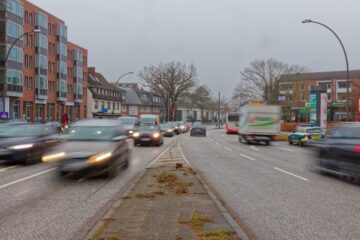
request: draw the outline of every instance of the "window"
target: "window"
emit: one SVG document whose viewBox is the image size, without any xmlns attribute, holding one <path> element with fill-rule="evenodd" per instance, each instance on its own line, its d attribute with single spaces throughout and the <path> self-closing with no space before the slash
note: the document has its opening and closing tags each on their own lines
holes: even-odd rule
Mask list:
<svg viewBox="0 0 360 240">
<path fill-rule="evenodd" d="M 63 43 L 58 43 L 57 46 L 57 50 L 58 54 L 59 54 L 66 57 L 68 56 L 67 45 Z"/>
<path fill-rule="evenodd" d="M 25 65 L 26 68 L 29 67 L 29 59 L 28 55 L 25 55 L 25 61 L 24 59 Z"/>
<path fill-rule="evenodd" d="M 331 82 L 318 82 L 318 86 L 322 89 L 330 89 L 331 87 Z"/>
<path fill-rule="evenodd" d="M 111 103 L 109 102 L 107 102 L 107 109 L 111 109 Z"/>
<path fill-rule="evenodd" d="M 40 13 L 36 13 L 36 25 L 37 25 L 45 29 L 48 29 L 48 17 L 45 15 Z"/>
<path fill-rule="evenodd" d="M 328 101 L 331 101 L 331 94 L 327 94 L 327 97 Z"/>
<path fill-rule="evenodd" d="M 33 58 L 31 55 L 29 58 L 29 67 L 32 68 L 33 66 Z"/>
<path fill-rule="evenodd" d="M 280 84 L 280 91 L 292 91 L 292 84 L 290 83 L 282 83 L 284 84 Z"/>
<path fill-rule="evenodd" d="M 39 75 L 37 75 L 36 78 L 36 88 L 39 89 L 46 89 L 47 91 L 48 87 L 48 80 L 47 76 Z"/>
<path fill-rule="evenodd" d="M 10 70 L 10 69 L 6 71 L 6 78 L 7 84 L 18 85 L 22 86 L 23 84 L 23 75 L 22 71 Z"/>
<path fill-rule="evenodd" d="M 67 29 L 66 25 L 62 24 L 59 24 L 58 27 L 58 35 L 62 37 L 67 38 Z"/>
<path fill-rule="evenodd" d="M 8 11 L 20 17 L 23 17 L 24 11 L 23 6 L 20 2 L 12 0 L 7 0 L 7 5 L 6 3 L 7 8 L 7 12 Z"/>
<path fill-rule="evenodd" d="M 301 94 L 301 101 L 305 101 L 305 99 L 304 94 Z"/>
<path fill-rule="evenodd" d="M 104 109 L 105 107 L 105 102 L 103 100 L 101 104 L 101 109 Z"/>
<path fill-rule="evenodd" d="M 8 35 L 12 37 L 16 38 L 20 37 L 23 33 L 23 28 L 22 26 L 10 21 L 6 21 L 6 31 L 7 35 Z"/>
<path fill-rule="evenodd" d="M 26 75 L 25 80 L 25 88 L 28 89 L 29 89 L 29 79 Z"/>
<path fill-rule="evenodd" d="M 48 60 L 47 56 L 41 55 L 36 55 L 36 62 L 35 67 L 41 68 L 44 69 L 48 69 Z"/>
<path fill-rule="evenodd" d="M 28 34 L 29 38 L 29 44 L 28 44 L 31 48 L 33 45 L 33 35 L 32 34 Z"/>
<path fill-rule="evenodd" d="M 115 109 L 120 110 L 120 105 L 121 104 L 117 103 L 117 108 Z"/>
<path fill-rule="evenodd" d="M 347 88 L 347 82 L 345 81 L 339 81 L 337 82 L 338 88 L 345 89 Z"/>
<path fill-rule="evenodd" d="M 300 90 L 303 91 L 305 90 L 305 84 L 303 83 L 301 84 L 300 85 Z"/>
<path fill-rule="evenodd" d="M 33 79 L 31 76 L 29 79 L 29 89 L 32 89 L 33 84 L 32 81 L 33 83 Z"/>
<path fill-rule="evenodd" d="M 98 109 L 98 102 L 99 101 L 95 100 L 95 104 L 94 108 L 97 109 Z"/>
<path fill-rule="evenodd" d="M 44 49 L 48 49 L 48 37 L 44 35 L 40 34 L 35 35 L 37 36 L 36 39 L 36 46 Z"/>
<path fill-rule="evenodd" d="M 29 23 L 29 14 L 26 10 L 25 13 L 25 23 Z"/>
<path fill-rule="evenodd" d="M 34 23 L 33 18 L 33 14 L 31 13 L 29 13 L 29 22 L 27 22 L 31 25 L 33 25 L 33 21 Z"/>
<path fill-rule="evenodd" d="M 23 51 L 22 49 L 17 47 L 13 47 L 10 52 L 9 56 L 9 60 L 21 63 L 23 63 Z M 9 47 L 11 46 L 7 46 L 7 49 L 11 48 Z"/>
</svg>

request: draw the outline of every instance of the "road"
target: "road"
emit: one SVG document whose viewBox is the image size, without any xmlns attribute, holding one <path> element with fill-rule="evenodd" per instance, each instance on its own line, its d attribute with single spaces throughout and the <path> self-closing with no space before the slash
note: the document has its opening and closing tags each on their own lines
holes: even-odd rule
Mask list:
<svg viewBox="0 0 360 240">
<path fill-rule="evenodd" d="M 275 142 L 270 146 L 248 145 L 238 142 L 236 135 L 226 135 L 224 130 L 209 130 L 206 138 L 185 136 L 180 143 L 185 155 L 194 167 L 200 172 L 226 203 L 252 232 L 256 239 L 343 239 L 360 239 L 360 223 L 358 216 L 360 209 L 360 186 L 337 178 L 319 174 L 310 170 L 311 162 L 314 157 L 314 153 L 310 148 L 289 145 L 285 142 Z"/>
<path fill-rule="evenodd" d="M 1 218 L 0 225 L 0 239 L 47 239 L 72 239 L 76 237 L 79 230 L 96 216 L 96 214 L 108 205 L 128 183 L 133 177 L 139 173 L 171 143 L 176 140 L 176 137 L 165 140 L 165 144 L 161 147 L 136 147 L 132 154 L 132 160 L 128 169 L 120 173 L 116 178 L 109 180 L 101 178 L 83 179 L 76 180 L 68 177 L 60 177 L 52 165 L 39 164 L 30 166 L 15 165 L 17 166 L 0 166 L 0 214 Z"/>
</svg>

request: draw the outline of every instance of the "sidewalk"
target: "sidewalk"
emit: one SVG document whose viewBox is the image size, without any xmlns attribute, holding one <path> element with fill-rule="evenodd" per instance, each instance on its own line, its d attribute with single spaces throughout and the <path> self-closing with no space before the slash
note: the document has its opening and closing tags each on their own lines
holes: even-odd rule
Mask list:
<svg viewBox="0 0 360 240">
<path fill-rule="evenodd" d="M 97 240 L 149 239 L 154 240 L 189 240 L 193 239 L 200 240 L 231 240 L 240 239 L 235 231 L 228 222 L 213 200 L 197 178 L 195 173 L 185 161 L 179 148 L 178 145 L 174 145 L 157 160 L 145 173 L 136 184 L 129 194 L 122 199 L 113 209 L 111 213 L 104 217 L 102 222 L 89 234 L 88 239 Z"/>
</svg>

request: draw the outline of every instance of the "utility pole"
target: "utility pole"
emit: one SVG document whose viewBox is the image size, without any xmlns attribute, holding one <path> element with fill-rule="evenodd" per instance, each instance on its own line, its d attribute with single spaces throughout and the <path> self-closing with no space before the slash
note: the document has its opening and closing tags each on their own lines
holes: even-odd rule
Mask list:
<svg viewBox="0 0 360 240">
<path fill-rule="evenodd" d="M 219 90 L 218 97 L 219 95 L 218 104 L 218 118 L 219 130 L 221 128 L 220 117 L 220 92 Z"/>
</svg>

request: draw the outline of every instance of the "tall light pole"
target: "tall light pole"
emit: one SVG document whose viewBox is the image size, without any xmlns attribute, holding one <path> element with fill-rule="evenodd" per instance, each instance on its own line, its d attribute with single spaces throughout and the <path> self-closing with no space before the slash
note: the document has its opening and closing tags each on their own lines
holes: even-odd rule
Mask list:
<svg viewBox="0 0 360 240">
<path fill-rule="evenodd" d="M 349 119 L 349 115 L 350 97 L 349 91 L 350 85 L 350 81 L 349 64 L 347 54 L 344 46 L 340 38 L 336 33 L 336 32 L 326 25 L 320 22 L 314 21 L 310 19 L 306 19 L 301 22 L 303 23 L 312 23 L 320 25 L 324 27 L 333 33 L 339 42 L 342 48 L 345 58 L 346 63 L 347 81 L 347 93 L 346 100 L 347 98 L 346 111 L 346 120 L 348 123 Z"/>
<path fill-rule="evenodd" d="M 134 74 L 133 72 L 128 72 L 120 76 L 116 83 L 114 85 L 114 90 L 113 105 L 112 116 L 114 117 L 115 106 L 116 96 L 116 92 L 117 86 L 121 79 L 127 75 Z"/>
<path fill-rule="evenodd" d="M 26 35 L 32 33 L 39 33 L 40 31 L 40 29 L 33 29 L 32 31 L 26 32 L 24 33 L 20 36 L 14 40 L 9 49 L 7 52 L 6 56 L 4 62 L 5 60 L 5 69 L 7 69 L 7 62 L 10 55 L 12 49 L 18 41 Z M 3 94 L 3 109 L 2 109 L 4 113 L 6 110 L 5 105 L 6 97 L 7 87 L 6 70 L 4 73 Z"/>
</svg>

